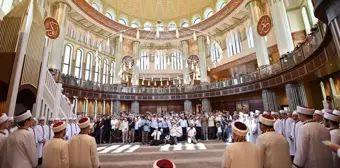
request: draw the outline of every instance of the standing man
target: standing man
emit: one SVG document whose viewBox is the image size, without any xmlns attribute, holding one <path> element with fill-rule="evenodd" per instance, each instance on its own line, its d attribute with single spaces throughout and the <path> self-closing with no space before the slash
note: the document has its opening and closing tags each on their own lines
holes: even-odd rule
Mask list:
<svg viewBox="0 0 340 168">
<path fill-rule="evenodd" d="M 295 122 L 293 118 L 292 117 L 292 112 L 288 111 L 290 112 L 287 112 L 287 116 L 285 128 L 285 137 L 289 144 L 289 151 L 292 159 L 293 159 L 294 153 L 294 143 L 292 139 L 291 138 L 291 134 L 293 123 Z"/>
<path fill-rule="evenodd" d="M 262 168 L 261 159 L 260 149 L 254 144 L 246 141 L 246 135 L 249 130 L 246 125 L 241 122 L 237 121 L 232 123 L 232 127 L 233 139 L 234 143 L 230 145 L 227 145 L 224 154 L 222 158 L 222 168 Z"/>
<path fill-rule="evenodd" d="M 54 133 L 54 137 L 50 140 L 48 141 L 44 147 L 43 153 L 43 157 L 44 159 L 42 163 L 42 168 L 68 168 L 69 166 L 69 156 L 68 145 L 66 141 L 64 139 L 66 132 L 66 123 L 62 121 L 54 124 L 52 128 Z"/>
<path fill-rule="evenodd" d="M 274 131 L 273 126 L 275 122 L 274 118 L 268 115 L 260 115 L 259 119 L 260 123 L 260 128 L 263 133 L 258 138 L 256 143 L 259 148 L 260 148 L 262 159 L 263 167 L 266 168 L 291 168 L 292 166 L 291 159 L 289 151 L 289 145 L 285 137 L 278 133 Z"/>
<path fill-rule="evenodd" d="M 287 111 L 283 110 L 278 111 L 280 112 L 280 117 L 281 123 L 280 121 L 281 127 L 280 125 L 281 129 L 281 134 L 286 137 L 286 128 L 288 116 L 287 115 Z"/>
<path fill-rule="evenodd" d="M 281 121 L 279 117 L 279 113 L 277 112 L 273 112 L 275 111 L 271 112 L 271 116 L 275 119 L 275 122 L 273 127 L 275 131 L 281 134 L 282 134 Z"/>
<path fill-rule="evenodd" d="M 7 126 L 7 122 L 8 118 L 6 114 L 7 113 L 2 113 L 0 117 L 0 151 L 2 147 L 2 146 L 6 141 L 7 137 L 6 133 L 4 131 L 6 130 Z"/>
<path fill-rule="evenodd" d="M 35 130 L 37 138 L 38 143 L 37 147 L 38 153 L 38 159 L 39 157 L 38 165 L 41 165 L 42 161 L 43 157 L 42 159 L 43 146 L 45 145 L 47 137 L 48 132 L 47 131 L 44 127 L 45 123 L 45 119 L 44 117 L 40 117 L 39 120 L 39 124 L 35 126 Z"/>
<path fill-rule="evenodd" d="M 249 142 L 254 143 L 255 145 L 258 135 L 258 117 L 255 113 L 251 112 L 250 111 L 251 118 L 249 122 L 250 127 L 249 138 Z"/>
<path fill-rule="evenodd" d="M 300 167 L 309 168 L 329 168 L 333 167 L 332 153 L 327 146 L 322 143 L 324 141 L 330 141 L 330 134 L 327 128 L 322 125 L 313 119 L 314 109 L 311 109 L 303 107 L 297 106 L 297 109 L 299 120 L 303 122 L 303 126 L 299 130 L 299 134 L 297 138 L 297 148 L 294 159 L 293 164 L 296 168 L 302 168 Z"/>
<path fill-rule="evenodd" d="M 330 132 L 331 138 L 331 142 L 335 144 L 340 145 L 340 131 L 339 127 L 340 121 L 340 111 L 336 110 L 332 113 L 325 112 L 323 116 L 324 120 L 324 124 L 326 128 L 327 127 Z M 340 159 L 337 155 L 337 153 L 333 152 L 333 168 L 339 168 L 340 166 Z M 339 116 L 337 115 L 338 113 L 339 115 Z"/>
<path fill-rule="evenodd" d="M 70 117 L 67 124 L 66 125 L 66 135 L 67 139 L 65 140 L 68 140 L 72 138 L 74 130 L 73 131 L 71 124 L 74 122 L 72 121 L 73 119 L 74 118 Z"/>
<path fill-rule="evenodd" d="M 147 119 L 146 120 L 144 116 L 142 116 L 142 119 L 140 123 L 140 127 L 142 130 L 142 144 L 145 145 L 143 144 L 148 144 L 149 140 L 149 134 L 148 136 L 150 129 L 149 130 L 150 123 Z"/>
<path fill-rule="evenodd" d="M 184 141 L 188 140 L 187 139 L 187 135 L 188 121 L 187 120 L 183 115 L 180 120 L 180 126 L 182 129 L 182 136 L 181 140 Z"/>
<path fill-rule="evenodd" d="M 0 168 L 28 168 L 37 167 L 38 161 L 36 146 L 34 140 L 33 134 L 28 131 L 28 129 L 31 125 L 31 111 L 28 110 L 14 117 L 15 122 L 17 122 L 19 126 L 18 130 L 10 134 L 7 139 L 5 144 L 3 145 L 3 149 L 0 153 Z M 2 154 L 5 154 L 2 158 Z"/>
<path fill-rule="evenodd" d="M 332 110 L 325 109 L 321 111 L 319 110 L 315 110 L 314 115 L 313 113 L 313 118 L 315 121 L 321 123 L 319 124 L 323 124 L 324 120 L 323 119 L 323 112 L 333 113 L 332 112 Z"/>
<path fill-rule="evenodd" d="M 69 156 L 69 160 L 70 168 L 99 168 L 100 166 L 99 158 L 97 153 L 97 149 L 96 140 L 92 137 L 87 134 L 89 134 L 90 118 L 85 117 L 87 118 L 83 118 L 78 121 L 78 126 L 79 126 L 81 130 L 79 134 L 71 138 L 68 144 Z"/>
<path fill-rule="evenodd" d="M 32 134 L 33 135 L 35 140 L 36 148 L 38 148 L 38 144 L 37 135 L 35 131 L 35 128 L 37 124 L 37 122 L 36 118 L 33 118 L 31 122 L 31 125 L 28 129 Z"/>
<path fill-rule="evenodd" d="M 203 114 L 202 118 L 201 116 L 201 127 L 202 125 L 201 130 L 201 139 L 204 140 L 208 140 L 208 118 L 206 114 Z"/>
<path fill-rule="evenodd" d="M 50 140 L 54 137 L 54 133 L 52 127 L 53 129 L 53 125 L 54 119 L 53 118 L 49 118 L 48 121 L 47 125 L 48 129 L 48 134 L 47 139 Z"/>
<path fill-rule="evenodd" d="M 290 140 L 293 142 L 293 147 L 291 148 L 290 146 L 290 151 L 292 159 L 293 162 L 295 154 L 296 153 L 297 145 L 297 139 L 300 127 L 304 124 L 300 121 L 299 122 L 298 115 L 297 111 L 294 111 L 292 115 L 292 118 L 294 121 L 291 128 Z"/>
</svg>

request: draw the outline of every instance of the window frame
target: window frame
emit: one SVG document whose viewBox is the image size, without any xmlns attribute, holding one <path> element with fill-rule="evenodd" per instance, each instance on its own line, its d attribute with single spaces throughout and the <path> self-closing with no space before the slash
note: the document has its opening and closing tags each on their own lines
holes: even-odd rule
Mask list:
<svg viewBox="0 0 340 168">
<path fill-rule="evenodd" d="M 75 65 L 74 76 L 77 78 L 82 78 L 82 66 L 84 54 L 84 50 L 82 48 L 78 48 L 76 52 Z M 78 54 L 79 52 L 80 54 L 80 55 Z M 78 70 L 78 74 L 77 72 Z"/>
<path fill-rule="evenodd" d="M 71 64 L 73 53 L 73 46 L 70 44 L 66 44 L 64 48 L 63 62 L 62 71 L 65 75 L 70 75 L 71 73 Z M 66 56 L 67 48 L 69 48 L 69 51 L 68 60 L 65 60 L 68 58 L 64 56 Z M 64 69 L 67 68 L 66 70 Z"/>
<path fill-rule="evenodd" d="M 93 54 L 92 52 L 88 52 L 86 55 L 86 59 L 85 70 L 85 80 L 91 80 L 92 74 L 92 68 L 93 58 Z"/>
</svg>

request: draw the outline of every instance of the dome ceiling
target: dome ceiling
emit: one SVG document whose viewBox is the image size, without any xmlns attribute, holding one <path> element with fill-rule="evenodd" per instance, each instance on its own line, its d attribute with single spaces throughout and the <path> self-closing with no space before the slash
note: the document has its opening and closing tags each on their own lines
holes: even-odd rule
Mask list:
<svg viewBox="0 0 340 168">
<path fill-rule="evenodd" d="M 151 20 L 170 20 L 176 18 L 188 16 L 204 10 L 208 7 L 214 7 L 217 0 L 102 0 L 102 2 L 123 13 L 140 19 Z"/>
</svg>

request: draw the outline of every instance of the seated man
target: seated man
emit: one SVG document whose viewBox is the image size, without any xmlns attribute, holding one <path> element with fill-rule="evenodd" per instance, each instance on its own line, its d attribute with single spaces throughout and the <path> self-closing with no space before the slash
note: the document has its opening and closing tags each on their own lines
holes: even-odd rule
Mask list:
<svg viewBox="0 0 340 168">
<path fill-rule="evenodd" d="M 157 129 L 159 128 L 155 128 L 153 133 L 150 135 L 154 138 L 153 139 L 150 144 L 150 146 L 159 146 L 157 145 L 161 144 L 160 138 L 162 133 L 162 132 Z"/>
<path fill-rule="evenodd" d="M 189 144 L 193 143 L 196 144 L 197 142 L 196 137 L 195 139 L 196 135 L 196 131 L 195 127 L 192 126 L 194 125 L 190 125 L 190 127 L 188 129 L 188 142 Z"/>
</svg>

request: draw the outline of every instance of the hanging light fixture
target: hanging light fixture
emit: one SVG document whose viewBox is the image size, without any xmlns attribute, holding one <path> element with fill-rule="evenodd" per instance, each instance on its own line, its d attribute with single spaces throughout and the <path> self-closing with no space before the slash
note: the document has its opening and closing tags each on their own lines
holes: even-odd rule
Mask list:
<svg viewBox="0 0 340 168">
<path fill-rule="evenodd" d="M 119 42 L 123 42 L 123 32 L 120 33 Z"/>
<path fill-rule="evenodd" d="M 140 39 L 140 33 L 138 28 L 136 34 L 136 39 Z"/>
<path fill-rule="evenodd" d="M 196 33 L 194 30 L 193 36 L 193 40 L 195 40 L 196 42 L 197 38 Z"/>
<path fill-rule="evenodd" d="M 207 42 L 207 44 L 210 45 L 210 39 L 209 35 L 206 36 Z"/>
<path fill-rule="evenodd" d="M 179 38 L 179 31 L 177 27 L 176 30 L 176 38 Z"/>
</svg>

